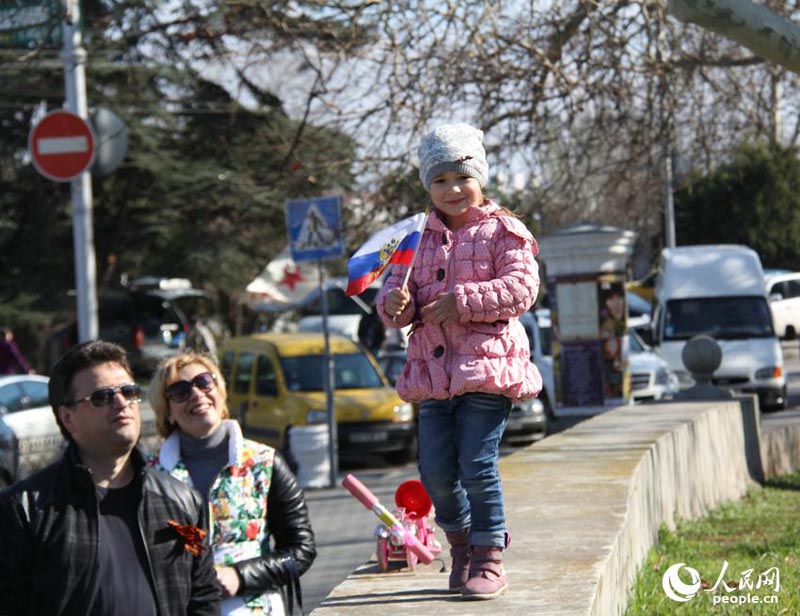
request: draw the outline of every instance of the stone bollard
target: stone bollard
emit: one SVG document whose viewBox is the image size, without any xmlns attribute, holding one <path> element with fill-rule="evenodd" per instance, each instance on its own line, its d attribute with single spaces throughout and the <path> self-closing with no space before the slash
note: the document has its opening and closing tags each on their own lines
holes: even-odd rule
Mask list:
<svg viewBox="0 0 800 616">
<path fill-rule="evenodd" d="M 694 379 L 695 385 L 674 395 L 673 400 L 717 400 L 733 398 L 733 394 L 731 390 L 715 386 L 712 382 L 713 372 L 721 365 L 722 354 L 720 346 L 711 336 L 703 334 L 692 337 L 686 344 L 682 352 L 682 361 Z"/>
</svg>

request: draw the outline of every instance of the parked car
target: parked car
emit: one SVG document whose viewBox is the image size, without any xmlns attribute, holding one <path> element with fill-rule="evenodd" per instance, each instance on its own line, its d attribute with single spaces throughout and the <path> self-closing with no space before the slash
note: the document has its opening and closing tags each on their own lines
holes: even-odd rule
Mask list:
<svg viewBox="0 0 800 616">
<path fill-rule="evenodd" d="M 554 410 L 556 401 L 554 372 L 552 352 L 551 325 L 550 309 L 541 308 L 534 311 L 528 311 L 520 317 L 520 321 L 525 329 L 528 337 L 531 353 L 531 360 L 537 367 L 542 377 L 543 387 L 538 397 L 542 404 L 546 414 L 551 420 L 555 418 Z"/>
<path fill-rule="evenodd" d="M 682 390 L 690 387 L 694 382 L 682 362 L 682 352 L 688 340 L 699 334 L 711 335 L 721 347 L 722 361 L 712 380 L 713 384 L 740 392 L 758 394 L 760 409 L 767 411 L 785 408 L 787 403 L 787 382 L 781 346 L 775 332 L 765 284 L 765 276 L 758 254 L 749 247 L 741 245 L 697 245 L 663 249 L 660 259 L 653 327 L 654 347 L 679 378 Z"/>
<path fill-rule="evenodd" d="M 669 368 L 666 362 L 659 356 L 644 342 L 635 329 L 629 329 L 629 354 L 628 359 L 631 378 L 631 402 L 657 401 L 671 398 L 680 388 L 678 378 Z"/>
<path fill-rule="evenodd" d="M 361 320 L 367 311 L 371 310 L 378 292 L 383 284 L 381 280 L 376 281 L 361 294 L 357 296 L 346 296 L 344 292 L 347 280 L 343 278 L 335 278 L 328 281 L 327 288 L 328 311 L 327 326 L 329 332 L 347 337 L 357 342 L 359 341 L 358 332 Z M 317 291 L 300 311 L 300 317 L 296 324 L 295 331 L 302 332 L 323 332 L 323 317 L 321 313 L 321 303 Z M 384 343 L 386 347 L 406 346 L 408 333 L 412 327 L 408 326 L 400 329 L 387 328 Z"/>
<path fill-rule="evenodd" d="M 231 414 L 238 419 L 246 434 L 280 449 L 290 457 L 288 436 L 292 427 L 326 423 L 328 418 L 323 374 L 325 369 L 324 337 L 317 333 L 273 333 L 230 338 L 221 344 L 220 355 L 222 372 L 228 385 L 229 407 Z M 373 356 L 353 341 L 342 336 L 330 335 L 329 342 L 334 368 L 333 404 L 336 417 L 339 454 L 345 456 L 372 453 L 384 454 L 391 463 L 404 463 L 416 457 L 417 441 L 412 405 L 401 400 L 387 380 Z"/>
<path fill-rule="evenodd" d="M 786 270 L 765 270 L 765 283 L 776 334 L 781 338 L 787 340 L 795 340 L 800 330 L 800 272 L 793 272 Z"/>
<path fill-rule="evenodd" d="M 342 287 L 344 283 L 340 280 L 336 279 L 328 281 L 326 289 L 328 308 L 328 332 L 344 336 L 358 342 L 358 328 L 362 317 L 370 308 L 380 287 L 376 284 L 366 289 L 361 296 L 346 296 Z M 321 302 L 318 293 L 300 310 L 300 318 L 297 324 L 297 332 L 323 332 L 323 317 L 321 313 Z"/>
<path fill-rule="evenodd" d="M 547 432 L 548 419 L 543 402 L 538 397 L 525 401 L 514 403 L 510 412 L 508 423 L 502 441 L 509 444 L 526 444 L 543 438 Z M 406 349 L 389 349 L 380 351 L 376 358 L 384 373 L 391 383 L 395 383 L 397 377 L 401 373 L 406 361 Z"/>
<path fill-rule="evenodd" d="M 12 484 L 18 477 L 23 477 L 45 466 L 59 454 L 63 447 L 63 440 L 48 402 L 48 377 L 36 375 L 9 375 L 0 377 L 0 486 Z"/>
<path fill-rule="evenodd" d="M 0 377 L 0 487 L 6 486 L 46 466 L 60 456 L 66 444 L 48 401 L 48 378 L 40 375 L 9 375 Z M 150 407 L 143 402 L 140 406 L 142 417 L 142 446 L 145 451 L 152 451 L 160 440 L 156 433 L 155 417 Z"/>
<path fill-rule="evenodd" d="M 149 376 L 162 359 L 175 353 L 184 347 L 185 340 L 193 325 L 193 316 L 206 315 L 206 325 L 213 321 L 213 311 L 208 293 L 202 290 L 193 288 L 189 280 L 179 278 L 143 277 L 134 280 L 127 286 L 115 289 L 103 289 L 98 296 L 98 322 L 99 338 L 119 344 L 127 351 L 130 364 L 136 376 Z M 56 333 L 48 340 L 46 351 L 49 369 L 67 349 L 77 342 L 77 327 L 73 324 Z"/>
<path fill-rule="evenodd" d="M 547 436 L 548 419 L 543 402 L 537 397 L 513 403 L 506 428 L 501 442 L 509 444 L 528 444 Z"/>
<path fill-rule="evenodd" d="M 192 317 L 210 311 L 210 299 L 205 291 L 193 288 L 189 280 L 180 278 L 141 277 L 132 281 L 127 288 L 102 294 L 99 299 L 99 324 L 100 338 L 118 343 L 126 349 L 132 369 L 138 374 L 150 374 L 160 361 L 183 348 L 186 337 L 192 326 Z"/>
</svg>

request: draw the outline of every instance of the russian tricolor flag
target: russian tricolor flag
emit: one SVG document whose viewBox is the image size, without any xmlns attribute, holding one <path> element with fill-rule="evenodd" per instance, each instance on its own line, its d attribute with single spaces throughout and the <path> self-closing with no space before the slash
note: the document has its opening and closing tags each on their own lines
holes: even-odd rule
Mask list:
<svg viewBox="0 0 800 616">
<path fill-rule="evenodd" d="M 402 220 L 395 224 L 374 234 L 348 261 L 348 284 L 345 295 L 357 295 L 363 292 L 384 270 L 391 263 L 397 263 L 411 266 L 413 262 L 427 219 L 427 213 L 423 212 Z"/>
</svg>

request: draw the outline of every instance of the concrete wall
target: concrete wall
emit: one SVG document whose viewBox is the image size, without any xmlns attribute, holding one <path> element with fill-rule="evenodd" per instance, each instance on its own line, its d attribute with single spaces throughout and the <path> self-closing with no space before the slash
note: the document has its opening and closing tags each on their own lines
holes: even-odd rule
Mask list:
<svg viewBox="0 0 800 616">
<path fill-rule="evenodd" d="M 465 602 L 444 592 L 448 579 L 439 562 L 419 570 L 379 573 L 374 563 L 367 563 L 334 590 L 313 615 L 352 614 L 420 616 L 456 614 L 589 614 L 606 616 L 624 613 L 630 586 L 649 549 L 655 544 L 660 524 L 673 528 L 677 519 L 700 517 L 722 502 L 739 498 L 765 476 L 763 455 L 777 447 L 778 439 L 762 453 L 758 412 L 752 396 L 726 401 L 627 406 L 599 415 L 501 460 L 501 467 L 512 543 L 506 554 L 506 569 L 512 586 L 507 594 L 492 602 Z M 800 443 L 800 437 L 786 448 Z"/>
<path fill-rule="evenodd" d="M 782 475 L 797 471 L 800 467 L 800 412 L 795 411 L 793 415 L 787 417 L 784 413 L 780 419 L 776 419 L 766 416 L 763 424 L 761 444 L 764 463 L 764 475 L 767 480 Z"/>
</svg>

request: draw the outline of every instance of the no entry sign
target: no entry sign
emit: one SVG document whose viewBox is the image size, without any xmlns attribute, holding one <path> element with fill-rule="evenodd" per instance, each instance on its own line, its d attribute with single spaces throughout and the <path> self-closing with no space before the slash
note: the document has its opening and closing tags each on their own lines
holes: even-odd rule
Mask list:
<svg viewBox="0 0 800 616">
<path fill-rule="evenodd" d="M 95 138 L 88 122 L 76 114 L 61 109 L 47 114 L 31 131 L 29 137 L 29 150 L 36 169 L 44 176 L 55 181 L 69 181 L 77 177 L 92 164 L 95 148 Z"/>
</svg>

